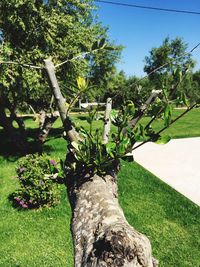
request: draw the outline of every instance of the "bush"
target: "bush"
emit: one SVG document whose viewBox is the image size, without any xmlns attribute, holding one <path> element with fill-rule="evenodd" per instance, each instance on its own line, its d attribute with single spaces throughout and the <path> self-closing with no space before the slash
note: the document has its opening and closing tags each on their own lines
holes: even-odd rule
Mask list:
<svg viewBox="0 0 200 267">
<path fill-rule="evenodd" d="M 17 175 L 20 185 L 20 189 L 12 194 L 12 199 L 17 207 L 20 207 L 25 209 L 32 208 L 37 208 L 45 206 L 53 206 L 59 203 L 60 199 L 60 186 L 58 182 L 61 178 L 60 177 L 61 172 L 59 169 L 60 163 L 56 163 L 56 161 L 45 154 L 40 155 L 36 154 L 31 154 L 22 158 L 18 161 L 18 165 L 16 169 Z"/>
</svg>

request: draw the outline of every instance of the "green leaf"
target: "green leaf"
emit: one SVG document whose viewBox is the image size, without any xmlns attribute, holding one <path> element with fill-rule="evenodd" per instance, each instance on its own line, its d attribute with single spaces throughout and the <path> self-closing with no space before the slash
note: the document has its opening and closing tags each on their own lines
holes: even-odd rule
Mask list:
<svg viewBox="0 0 200 267">
<path fill-rule="evenodd" d="M 109 154 L 114 151 L 116 147 L 116 143 L 110 142 L 109 141 L 106 145 L 106 152 Z"/>
<path fill-rule="evenodd" d="M 77 79 L 77 84 L 79 89 L 83 91 L 87 89 L 88 85 L 88 83 L 85 78 L 79 76 Z"/>
<path fill-rule="evenodd" d="M 169 127 L 167 126 L 169 126 L 171 122 L 172 112 L 172 107 L 169 105 L 167 105 L 164 111 L 164 122 L 165 126 Z"/>
<path fill-rule="evenodd" d="M 127 105 L 126 108 L 127 106 L 127 111 L 129 115 L 133 116 L 135 113 L 135 107 L 134 103 L 130 100 L 127 101 Z"/>
<path fill-rule="evenodd" d="M 154 143 L 159 144 L 164 144 L 168 143 L 171 139 L 171 137 L 169 136 L 162 136 Z"/>
<path fill-rule="evenodd" d="M 177 72 L 177 71 L 178 70 L 176 66 L 173 70 L 173 75 L 175 76 Z"/>
<path fill-rule="evenodd" d="M 187 108 L 189 105 L 189 101 L 185 93 L 183 93 L 182 96 L 182 100 L 185 106 L 186 104 Z"/>
<path fill-rule="evenodd" d="M 122 143 L 120 143 L 117 148 L 117 153 L 120 155 L 124 155 L 126 151 L 125 145 Z"/>
<path fill-rule="evenodd" d="M 110 51 L 112 51 L 117 50 L 113 47 L 109 46 L 105 46 L 104 49 Z"/>
<path fill-rule="evenodd" d="M 182 81 L 182 77 L 183 75 L 181 69 L 178 73 L 178 77 L 180 82 Z"/>
<path fill-rule="evenodd" d="M 144 126 L 140 124 L 139 126 L 140 130 L 140 134 L 144 139 L 145 137 L 145 133 Z"/>
<path fill-rule="evenodd" d="M 164 96 L 166 101 L 168 100 L 168 94 L 167 89 L 163 87 L 162 90 Z"/>
<path fill-rule="evenodd" d="M 130 143 L 130 139 L 128 138 L 124 138 L 121 142 L 122 145 L 123 143 L 124 147 L 128 148 L 127 147 Z"/>
<path fill-rule="evenodd" d="M 114 117 L 115 119 L 118 115 L 118 111 L 114 109 L 112 109 L 111 113 L 110 111 L 110 115 L 111 121 Z"/>
</svg>

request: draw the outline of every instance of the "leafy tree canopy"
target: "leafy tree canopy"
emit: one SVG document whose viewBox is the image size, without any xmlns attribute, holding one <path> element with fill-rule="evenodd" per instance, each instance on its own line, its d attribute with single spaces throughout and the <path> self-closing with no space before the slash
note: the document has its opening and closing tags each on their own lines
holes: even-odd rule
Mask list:
<svg viewBox="0 0 200 267">
<path fill-rule="evenodd" d="M 158 83 L 160 85 L 166 75 L 172 75 L 176 72 L 181 71 L 183 71 L 189 68 L 193 68 L 194 66 L 194 62 L 191 57 L 191 53 L 187 53 L 187 49 L 188 45 L 183 41 L 183 39 L 178 37 L 173 40 L 170 40 L 168 36 L 167 38 L 165 38 L 161 46 L 157 48 L 152 48 L 150 51 L 150 55 L 145 57 L 145 62 L 144 71 L 148 74 L 150 74 L 149 78 L 153 81 Z M 164 66 L 161 68 L 159 67 Z"/>
<path fill-rule="evenodd" d="M 196 101 L 198 96 L 197 92 L 196 87 L 193 81 L 192 69 L 194 68 L 195 63 L 190 52 L 188 54 L 187 49 L 188 45 L 184 42 L 182 38 L 178 37 L 172 40 L 166 37 L 161 46 L 157 48 L 152 48 L 150 51 L 150 55 L 145 57 L 145 62 L 144 71 L 149 75 L 149 79 L 154 87 L 157 89 L 161 89 L 168 90 L 171 95 L 178 100 L 181 99 L 180 103 L 186 104 L 186 101 L 182 101 L 183 98 L 188 97 L 191 103 L 192 102 Z M 175 94 L 173 89 L 178 83 L 179 85 Z"/>
<path fill-rule="evenodd" d="M 92 45 L 97 40 L 104 38 L 105 42 L 109 43 L 106 29 L 101 26 L 96 19 L 93 10 L 95 8 L 91 0 L 78 1 L 74 0 L 67 1 L 63 0 L 54 1 L 54 0 L 45 1 L 41 0 L 12 0 L 10 1 L 2 0 L 0 4 L 0 30 L 1 34 L 0 39 L 1 48 L 0 55 L 0 61 L 12 61 L 22 63 L 28 63 L 39 66 L 43 66 L 43 60 L 51 56 L 56 65 L 68 59 L 69 61 L 58 68 L 57 73 L 58 77 L 61 78 L 64 91 L 68 81 L 75 80 L 76 77 L 81 75 L 88 76 L 98 76 L 94 81 L 98 84 L 103 79 L 112 68 L 119 55 L 119 49 L 115 50 L 105 50 L 104 53 L 96 52 L 95 55 L 88 55 L 73 61 L 71 60 L 74 56 L 83 52 L 91 50 Z M 27 102 L 36 108 L 43 108 L 48 105 L 50 99 L 50 95 L 48 91 L 48 86 L 41 70 L 36 69 L 24 68 L 18 65 L 5 65 L 1 64 L 0 73 L 0 78 L 1 94 L 9 98 L 10 102 Z M 98 74 L 101 68 L 101 79 Z"/>
</svg>

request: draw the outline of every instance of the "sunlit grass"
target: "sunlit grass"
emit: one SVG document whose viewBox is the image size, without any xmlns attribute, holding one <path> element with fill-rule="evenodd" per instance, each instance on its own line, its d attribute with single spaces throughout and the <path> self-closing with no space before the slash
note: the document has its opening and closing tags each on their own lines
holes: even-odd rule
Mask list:
<svg viewBox="0 0 200 267">
<path fill-rule="evenodd" d="M 180 138 L 195 137 L 200 136 L 200 109 L 195 108 L 197 109 L 194 109 L 189 112 L 179 120 L 163 132 L 163 135 L 170 135 L 172 139 L 173 138 Z M 83 126 L 87 128 L 88 128 L 88 124 L 86 120 L 85 119 L 87 115 L 88 114 L 84 115 L 73 115 L 72 117 L 77 126 Z M 163 120 L 159 119 L 152 125 L 155 130 L 158 131 L 163 128 L 164 124 Z M 173 120 L 185 111 L 176 109 L 174 110 L 173 111 Z M 102 128 L 103 122 L 97 120 L 94 124 L 94 128 Z M 150 118 L 146 117 L 144 117 L 141 121 L 142 124 L 145 125 L 150 121 Z M 61 128 L 61 123 L 58 119 L 54 127 L 60 126 Z M 116 131 L 114 127 L 112 127 L 112 131 Z M 81 120 L 79 119 L 82 118 Z"/>
<path fill-rule="evenodd" d="M 140 231 L 144 233 L 150 238 L 153 248 L 154 255 L 160 262 L 160 267 L 200 267 L 200 208 L 181 195 L 147 171 L 135 163 L 128 163 L 122 162 L 122 168 L 119 174 L 119 190 L 120 202 L 124 210 L 126 216 L 130 224 Z M 70 229 L 70 207 L 67 198 L 66 189 L 62 187 L 62 197 L 61 204 L 54 208 L 34 211 L 19 211 L 13 208 L 7 197 L 19 186 L 15 177 L 15 169 L 17 157 L 10 156 L 6 158 L 0 155 L 0 237 L 0 267 L 14 267 L 18 266 L 23 267 L 52 267 L 73 266 L 73 250 Z M 170 130 L 173 137 L 183 137 L 200 136 L 200 110 L 193 110 L 175 126 Z M 66 151 L 66 143 L 64 139 L 54 139 L 55 135 L 62 133 L 61 127 L 59 131 L 53 129 L 50 140 L 45 145 L 45 151 L 50 154 L 53 158 L 64 158 Z M 34 128 L 34 124 L 31 120 L 27 120 L 29 127 Z M 80 125 L 86 125 L 86 120 L 79 120 Z M 59 119 L 54 127 L 61 126 Z M 95 126 L 99 126 L 103 122 L 97 121 Z M 178 115 L 181 111 L 175 111 Z M 74 120 L 78 120 L 75 115 Z"/>
</svg>

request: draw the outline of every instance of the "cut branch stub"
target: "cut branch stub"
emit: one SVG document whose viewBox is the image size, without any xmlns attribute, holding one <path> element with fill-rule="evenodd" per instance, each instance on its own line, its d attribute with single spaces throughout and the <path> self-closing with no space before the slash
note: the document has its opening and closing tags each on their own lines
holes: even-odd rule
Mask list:
<svg viewBox="0 0 200 267">
<path fill-rule="evenodd" d="M 111 98 L 107 98 L 106 107 L 105 115 L 104 120 L 104 126 L 103 141 L 104 144 L 107 144 L 109 140 L 109 138 L 111 123 L 110 115 L 112 108 L 112 100 Z"/>
<path fill-rule="evenodd" d="M 71 142 L 76 141 L 80 138 L 78 138 L 78 134 L 75 130 L 70 119 L 67 115 L 67 109 L 64 97 L 62 95 L 56 76 L 55 71 L 55 67 L 51 59 L 46 59 L 45 61 L 44 59 L 45 67 L 46 71 L 48 76 L 49 84 L 52 90 L 53 94 L 55 98 L 56 103 L 58 107 L 60 115 L 66 134 L 67 139 Z"/>
</svg>

